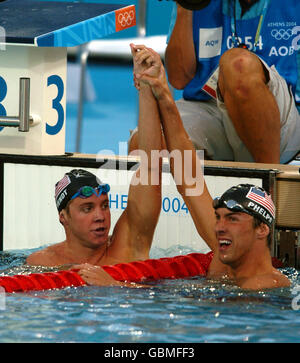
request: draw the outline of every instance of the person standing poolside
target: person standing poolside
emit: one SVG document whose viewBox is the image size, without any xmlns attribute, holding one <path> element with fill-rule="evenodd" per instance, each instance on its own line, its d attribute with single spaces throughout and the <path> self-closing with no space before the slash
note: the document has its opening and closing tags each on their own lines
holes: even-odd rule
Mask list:
<svg viewBox="0 0 300 363">
<path fill-rule="evenodd" d="M 169 88 L 164 69 L 159 54 L 153 53 L 150 63 L 152 68 L 160 70 L 150 76 L 144 72 L 136 75 L 138 80 L 149 84 L 158 103 L 159 114 L 168 150 L 171 154 L 175 150 L 180 151 L 182 156 L 187 150 L 191 152 L 191 157 L 187 164 L 186 157 L 181 157 L 182 169 L 191 168 L 192 172 L 180 178 L 180 184 L 177 180 L 174 162 L 170 161 L 172 173 L 179 192 L 182 196 L 190 212 L 198 232 L 215 254 L 208 270 L 208 278 L 228 278 L 242 288 L 251 289 L 259 289 L 289 286 L 290 282 L 282 273 L 273 268 L 268 240 L 275 218 L 275 207 L 270 197 L 263 189 L 250 185 L 239 185 L 228 190 L 219 198 L 213 201 L 204 181 L 203 173 L 198 177 L 203 179 L 204 186 L 200 193 L 191 193 L 191 189 L 197 190 L 197 181 L 189 175 L 197 175 L 196 170 L 201 170 L 201 166 L 194 147 L 185 130 L 179 113 Z M 156 125 L 157 120 L 152 119 Z"/>
<path fill-rule="evenodd" d="M 159 218 L 161 207 L 161 162 L 154 165 L 141 158 L 140 166 L 134 175 L 129 190 L 127 207 L 115 225 L 112 235 L 109 237 L 110 223 L 110 213 L 108 195 L 109 185 L 101 182 L 92 174 L 83 170 L 73 170 L 65 175 L 56 185 L 56 194 L 55 198 L 59 214 L 59 220 L 65 230 L 67 240 L 31 254 L 27 259 L 27 264 L 33 265 L 54 266 L 70 264 L 89 264 L 81 267 L 81 274 L 89 275 L 90 271 L 94 271 L 91 265 L 97 266 L 148 259 L 154 232 Z M 150 154 L 152 150 L 160 150 L 162 136 L 158 113 L 157 103 L 148 84 L 141 83 L 139 93 L 139 143 L 141 150 L 145 152 L 148 160 L 151 160 Z M 135 62 L 141 48 L 137 49 L 132 43 L 131 50 L 133 55 L 135 72 L 140 72 L 147 67 L 146 62 Z M 117 283 L 111 277 L 99 268 L 94 270 L 104 278 L 103 283 Z"/>
<path fill-rule="evenodd" d="M 165 61 L 169 82 L 174 88 L 183 89 L 183 98 L 176 102 L 185 128 L 196 149 L 205 150 L 205 158 L 215 160 L 269 163 L 288 163 L 300 152 L 300 117 L 294 101 L 299 95 L 299 46 L 297 42 L 300 23 L 300 2 L 296 0 L 214 0 L 201 2 L 205 5 L 201 10 L 189 10 L 176 3 L 165 57 Z M 131 150 L 139 146 L 133 134 L 131 140 Z M 198 1 L 177 1 L 185 6 Z"/>
</svg>

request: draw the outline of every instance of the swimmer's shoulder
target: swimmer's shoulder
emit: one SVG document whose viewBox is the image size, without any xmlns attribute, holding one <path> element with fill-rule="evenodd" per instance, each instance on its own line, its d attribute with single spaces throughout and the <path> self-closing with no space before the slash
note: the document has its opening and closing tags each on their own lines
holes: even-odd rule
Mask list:
<svg viewBox="0 0 300 363">
<path fill-rule="evenodd" d="M 278 288 L 289 287 L 291 284 L 290 280 L 283 274 L 279 271 L 275 269 L 271 272 L 271 273 L 263 275 L 256 276 L 247 279 L 242 282 L 238 283 L 239 287 L 243 288 L 244 289 L 259 290 L 266 289 Z"/>
<path fill-rule="evenodd" d="M 63 242 L 61 242 L 47 247 L 41 250 L 35 252 L 28 256 L 26 260 L 26 264 L 31 265 L 33 265 L 38 266 L 36 265 L 45 266 L 54 266 L 59 264 L 59 261 L 58 261 L 60 253 L 58 252 L 61 250 Z"/>
</svg>

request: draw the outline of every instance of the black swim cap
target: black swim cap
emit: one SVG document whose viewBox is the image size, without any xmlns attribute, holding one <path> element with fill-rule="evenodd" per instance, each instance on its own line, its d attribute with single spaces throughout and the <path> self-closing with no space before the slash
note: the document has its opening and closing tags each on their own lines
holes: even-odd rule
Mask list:
<svg viewBox="0 0 300 363">
<path fill-rule="evenodd" d="M 225 208 L 229 209 L 233 211 L 242 212 L 246 213 L 260 220 L 264 223 L 271 227 L 275 220 L 275 207 L 273 202 L 269 194 L 265 190 L 260 187 L 254 185 L 248 184 L 241 184 L 231 188 L 224 193 L 221 197 L 217 198 L 213 201 L 213 206 L 215 209 L 220 208 Z"/>
<path fill-rule="evenodd" d="M 189 10 L 200 10 L 209 5 L 209 4 L 211 0 L 176 0 L 177 3 L 184 8 L 188 9 Z"/>
<path fill-rule="evenodd" d="M 86 186 L 90 186 L 94 188 L 98 187 L 98 186 L 103 184 L 95 175 L 85 170 L 79 169 L 74 169 L 67 173 L 66 173 L 62 179 L 56 183 L 55 188 L 55 199 L 57 208 L 59 212 L 67 206 L 67 204 L 71 199 L 78 191 L 81 187 Z"/>
</svg>

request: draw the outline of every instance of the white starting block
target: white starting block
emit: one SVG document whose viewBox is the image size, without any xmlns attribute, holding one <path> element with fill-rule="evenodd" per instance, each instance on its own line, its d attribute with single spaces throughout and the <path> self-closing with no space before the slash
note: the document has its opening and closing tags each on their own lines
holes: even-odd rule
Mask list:
<svg viewBox="0 0 300 363">
<path fill-rule="evenodd" d="M 67 47 L 77 46 L 136 25 L 136 14 L 134 5 L 127 6 L 112 4 L 57 2 L 22 0 L 5 0 L 0 3 L 0 153 L 31 155 L 65 155 L 66 96 Z"/>
</svg>

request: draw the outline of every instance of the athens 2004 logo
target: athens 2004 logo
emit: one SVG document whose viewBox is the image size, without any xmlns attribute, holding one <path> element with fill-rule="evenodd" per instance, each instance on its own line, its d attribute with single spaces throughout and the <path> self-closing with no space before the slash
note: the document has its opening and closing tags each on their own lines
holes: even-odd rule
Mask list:
<svg viewBox="0 0 300 363">
<path fill-rule="evenodd" d="M 293 36 L 293 32 L 291 28 L 289 29 L 273 29 L 271 32 L 271 36 L 275 38 L 277 40 L 288 40 Z"/>
</svg>

